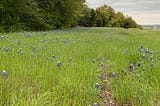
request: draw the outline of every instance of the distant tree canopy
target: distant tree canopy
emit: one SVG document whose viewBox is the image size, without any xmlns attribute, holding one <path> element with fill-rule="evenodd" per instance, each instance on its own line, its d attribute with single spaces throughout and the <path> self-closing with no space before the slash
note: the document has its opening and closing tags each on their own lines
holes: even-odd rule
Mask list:
<svg viewBox="0 0 160 106">
<path fill-rule="evenodd" d="M 125 16 L 124 17 L 123 13 L 119 12 L 116 13 L 114 9 L 111 7 L 107 5 L 106 5 L 99 7 L 95 9 L 96 10 L 86 7 L 83 9 L 83 16 L 81 16 L 79 20 L 79 24 L 80 26 L 93 27 L 114 27 L 131 28 L 141 28 L 141 26 L 136 23 L 131 17 Z"/>
<path fill-rule="evenodd" d="M 50 30 L 55 29 L 68 28 L 77 26 L 94 27 L 119 27 L 130 28 L 134 28 L 138 27 L 138 26 L 134 20 L 130 17 L 126 17 L 120 12 L 115 13 L 114 9 L 107 5 L 100 7 L 95 10 L 95 9 L 88 8 L 85 4 L 85 0 L 1 0 L 0 3 L 0 32 L 18 31 L 23 30 L 30 30 L 28 31 L 37 30 Z"/>
</svg>

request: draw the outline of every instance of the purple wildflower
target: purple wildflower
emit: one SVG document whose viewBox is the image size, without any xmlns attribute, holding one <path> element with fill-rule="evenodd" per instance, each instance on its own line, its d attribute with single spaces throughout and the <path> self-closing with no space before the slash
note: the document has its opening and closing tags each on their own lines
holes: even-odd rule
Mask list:
<svg viewBox="0 0 160 106">
<path fill-rule="evenodd" d="M 111 76 L 114 78 L 115 76 L 116 78 L 116 74 L 113 72 Z"/>
<path fill-rule="evenodd" d="M 141 65 L 141 63 L 139 61 L 137 65 L 138 65 L 139 68 Z"/>
<path fill-rule="evenodd" d="M 58 61 L 57 63 L 57 67 L 60 67 L 62 63 L 63 62 Z"/>
<path fill-rule="evenodd" d="M 7 75 L 5 70 L 3 70 L 2 75 L 4 77 Z"/>
<path fill-rule="evenodd" d="M 130 71 L 134 71 L 134 65 L 132 64 L 130 64 L 129 69 Z"/>
<path fill-rule="evenodd" d="M 99 86 L 99 83 L 96 83 L 95 86 L 95 88 L 99 88 L 100 84 Z"/>
</svg>

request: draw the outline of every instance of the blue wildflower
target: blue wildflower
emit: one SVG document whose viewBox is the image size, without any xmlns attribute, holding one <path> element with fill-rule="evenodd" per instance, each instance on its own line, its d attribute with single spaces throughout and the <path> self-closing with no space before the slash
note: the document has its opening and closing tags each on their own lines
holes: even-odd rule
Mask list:
<svg viewBox="0 0 160 106">
<path fill-rule="evenodd" d="M 2 75 L 4 77 L 7 75 L 5 70 L 3 70 Z"/>
<path fill-rule="evenodd" d="M 58 61 L 57 63 L 57 67 L 60 67 L 62 63 L 63 62 Z"/>
<path fill-rule="evenodd" d="M 147 47 L 145 50 L 148 55 L 149 51 Z"/>
<path fill-rule="evenodd" d="M 101 89 L 105 89 L 105 84 L 103 83 L 99 86 L 101 86 Z"/>
<path fill-rule="evenodd" d="M 130 64 L 129 69 L 130 71 L 134 71 L 134 65 L 132 64 Z"/>
<path fill-rule="evenodd" d="M 143 54 L 142 57 L 142 59 L 145 59 L 145 54 Z"/>
<path fill-rule="evenodd" d="M 11 49 L 7 47 L 3 49 L 5 50 L 3 51 L 9 52 L 10 50 Z"/>
<path fill-rule="evenodd" d="M 97 102 L 96 104 L 95 102 L 93 106 L 98 106 Z"/>
<path fill-rule="evenodd" d="M 141 44 L 139 48 L 142 49 L 143 49 L 143 46 Z"/>
<path fill-rule="evenodd" d="M 137 65 L 138 65 L 139 68 L 141 65 L 141 63 L 139 61 Z"/>
<path fill-rule="evenodd" d="M 100 67 L 104 67 L 104 64 L 102 63 L 101 62 Z"/>
<path fill-rule="evenodd" d="M 99 88 L 100 84 L 99 86 L 99 83 L 96 83 L 95 86 L 95 88 Z"/>
<path fill-rule="evenodd" d="M 143 66 L 142 71 L 145 71 L 145 68 Z"/>
<path fill-rule="evenodd" d="M 153 68 L 154 68 L 154 63 L 151 63 L 150 67 Z"/>
<path fill-rule="evenodd" d="M 102 75 L 99 75 L 98 77 L 101 81 L 102 79 Z"/>
<path fill-rule="evenodd" d="M 52 59 L 55 59 L 55 55 L 52 55 Z"/>
<path fill-rule="evenodd" d="M 113 71 L 111 76 L 114 77 L 112 78 L 116 77 L 116 75 Z"/>
</svg>

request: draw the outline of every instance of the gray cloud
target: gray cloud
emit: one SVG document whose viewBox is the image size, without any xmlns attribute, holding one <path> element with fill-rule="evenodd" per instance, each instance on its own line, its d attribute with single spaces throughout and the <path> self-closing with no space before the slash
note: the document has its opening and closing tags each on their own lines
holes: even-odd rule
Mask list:
<svg viewBox="0 0 160 106">
<path fill-rule="evenodd" d="M 120 11 L 124 13 L 126 15 L 132 16 L 139 24 L 160 24 L 160 0 L 87 0 L 87 2 L 88 6 L 92 8 L 96 8 L 105 4 L 107 4 L 113 7 L 116 11 Z"/>
</svg>

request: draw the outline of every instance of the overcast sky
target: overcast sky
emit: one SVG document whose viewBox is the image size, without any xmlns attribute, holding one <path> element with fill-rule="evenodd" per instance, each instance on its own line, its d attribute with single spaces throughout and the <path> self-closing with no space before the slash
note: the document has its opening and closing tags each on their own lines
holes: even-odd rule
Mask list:
<svg viewBox="0 0 160 106">
<path fill-rule="evenodd" d="M 120 11 L 124 13 L 125 15 L 132 16 L 132 17 L 137 23 L 142 25 L 151 24 L 160 24 L 160 0 L 86 0 L 89 7 L 94 8 L 96 8 L 105 4 L 107 4 L 114 8 L 116 11 Z"/>
</svg>

